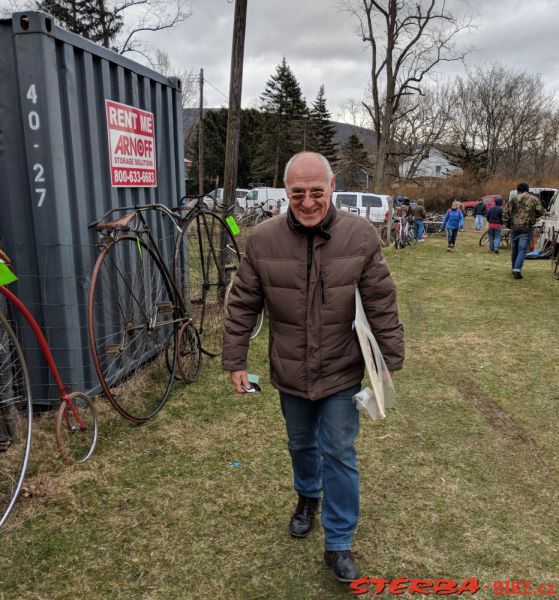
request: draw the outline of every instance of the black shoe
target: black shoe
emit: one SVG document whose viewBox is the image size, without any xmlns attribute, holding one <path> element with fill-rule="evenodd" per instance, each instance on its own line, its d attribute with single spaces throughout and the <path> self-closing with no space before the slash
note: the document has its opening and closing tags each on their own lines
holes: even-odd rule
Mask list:
<svg viewBox="0 0 559 600">
<path fill-rule="evenodd" d="M 499 250 L 494 250 L 495 255 L 496 254 L 499 254 Z"/>
<path fill-rule="evenodd" d="M 513 271 L 513 277 L 516 279 L 523 279 L 522 274 L 518 271 Z"/>
<path fill-rule="evenodd" d="M 352 582 L 360 577 L 360 573 L 350 550 L 334 551 L 330 551 L 326 550 L 324 554 L 324 558 L 327 565 L 332 568 L 335 576 L 339 581 L 346 583 Z"/>
<path fill-rule="evenodd" d="M 300 538 L 306 537 L 311 530 L 313 525 L 313 521 L 320 502 L 319 498 L 310 498 L 299 495 L 298 503 L 295 512 L 291 518 L 289 525 L 289 531 L 292 536 Z"/>
</svg>

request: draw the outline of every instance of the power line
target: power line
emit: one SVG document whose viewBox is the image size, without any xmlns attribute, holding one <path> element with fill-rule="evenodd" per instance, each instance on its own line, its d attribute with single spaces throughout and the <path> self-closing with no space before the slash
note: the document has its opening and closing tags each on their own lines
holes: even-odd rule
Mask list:
<svg viewBox="0 0 559 600">
<path fill-rule="evenodd" d="M 228 101 L 230 101 L 229 100 L 228 96 L 206 79 L 205 78 L 204 82 L 215 90 L 219 93 Z"/>
</svg>

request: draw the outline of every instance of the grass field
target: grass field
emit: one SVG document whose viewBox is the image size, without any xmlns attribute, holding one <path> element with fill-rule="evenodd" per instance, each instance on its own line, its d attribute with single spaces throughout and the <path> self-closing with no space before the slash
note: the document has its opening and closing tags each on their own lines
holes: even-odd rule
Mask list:
<svg viewBox="0 0 559 600">
<path fill-rule="evenodd" d="M 466 580 L 476 576 L 482 587 L 474 598 L 494 598 L 491 586 L 495 580 L 530 580 L 538 584 L 556 582 L 559 591 L 559 462 L 557 450 L 559 418 L 559 282 L 552 280 L 549 261 L 526 261 L 522 282 L 511 279 L 508 250 L 497 256 L 478 246 L 479 233 L 460 233 L 455 253 L 447 253 L 444 239 L 436 235 L 414 248 L 385 251 L 399 291 L 398 299 L 406 337 L 406 367 L 396 375 L 397 406 L 382 423 L 363 418 L 358 445 L 361 474 L 362 515 L 353 547 L 363 575 L 370 577 Z M 56 598 L 237 599 L 323 599 L 352 597 L 347 588 L 335 581 L 322 562 L 322 532 L 318 526 L 306 540 L 290 539 L 286 526 L 295 502 L 283 423 L 276 392 L 268 385 L 265 330 L 252 344 L 250 370 L 261 375 L 262 394 L 239 397 L 233 394 L 217 360 L 205 360 L 201 381 L 187 388 L 177 386 L 165 409 L 151 422 L 139 428 L 124 423 L 101 401 L 101 440 L 91 461 L 77 468 L 64 467 L 55 454 L 53 418 L 42 418 L 38 424 L 26 490 L 0 536 L 0 598 Z"/>
</svg>

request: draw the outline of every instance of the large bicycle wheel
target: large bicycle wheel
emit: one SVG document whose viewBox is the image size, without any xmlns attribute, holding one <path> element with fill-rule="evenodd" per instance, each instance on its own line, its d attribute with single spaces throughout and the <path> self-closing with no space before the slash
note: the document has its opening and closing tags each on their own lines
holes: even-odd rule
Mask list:
<svg viewBox="0 0 559 600">
<path fill-rule="evenodd" d="M 159 411 L 169 396 L 174 379 L 176 364 L 176 352 L 172 352 L 170 368 L 166 367 L 168 345 L 176 346 L 178 327 L 177 311 L 170 282 L 155 252 L 141 239 L 133 235 L 125 235 L 105 245 L 94 266 L 89 295 L 88 320 L 90 342 L 95 368 L 103 391 L 120 415 L 135 423 L 145 422 Z"/>
<path fill-rule="evenodd" d="M 480 238 L 479 242 L 479 246 L 486 246 L 488 243 L 488 231 L 485 231 L 481 237 Z"/>
<path fill-rule="evenodd" d="M 97 444 L 98 428 L 96 410 L 92 400 L 85 394 L 81 392 L 74 392 L 69 395 L 71 403 L 65 400 L 62 401 L 57 412 L 55 435 L 58 448 L 64 460 L 68 464 L 81 463 L 86 461 L 92 454 Z"/>
<path fill-rule="evenodd" d="M 23 482 L 31 446 L 32 418 L 31 388 L 27 368 L 21 347 L 12 329 L 4 315 L 0 312 L 0 527 L 4 524 L 15 503 Z"/>
<path fill-rule="evenodd" d="M 223 330 L 225 291 L 240 262 L 240 254 L 236 243 L 226 223 L 216 214 L 202 211 L 194 215 L 187 221 L 177 239 L 175 250 L 174 270 L 177 283 L 185 303 L 189 307 L 193 322 L 200 336 L 202 351 L 209 356 L 216 356 L 221 353 Z"/>
</svg>

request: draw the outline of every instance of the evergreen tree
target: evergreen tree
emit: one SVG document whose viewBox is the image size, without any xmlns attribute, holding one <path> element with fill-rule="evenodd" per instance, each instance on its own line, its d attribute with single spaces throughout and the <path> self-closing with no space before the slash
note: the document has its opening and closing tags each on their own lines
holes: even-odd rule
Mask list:
<svg viewBox="0 0 559 600">
<path fill-rule="evenodd" d="M 324 85 L 322 85 L 319 90 L 317 97 L 312 106 L 309 117 L 308 136 L 309 140 L 305 148 L 320 153 L 328 159 L 334 169 L 337 158 L 337 145 L 334 141 L 335 131 L 335 127 L 331 120 L 330 114 L 327 108 L 324 90 Z"/>
<path fill-rule="evenodd" d="M 343 180 L 343 189 L 358 191 L 363 185 L 364 173 L 368 174 L 371 169 L 371 165 L 363 144 L 359 137 L 354 133 L 349 138 L 342 148 L 340 154 L 340 161 L 339 168 L 338 183 Z"/>
<path fill-rule="evenodd" d="M 261 108 L 264 113 L 262 133 L 262 140 L 259 146 L 257 155 L 253 164 L 253 173 L 258 179 L 269 183 L 274 187 L 281 183 L 284 168 L 286 163 L 293 154 L 302 150 L 304 142 L 304 133 L 308 111 L 299 83 L 284 58 L 281 63 L 276 69 L 276 74 L 271 76 L 266 85 L 265 90 L 261 96 Z"/>
<path fill-rule="evenodd" d="M 106 47 L 110 47 L 111 43 L 122 28 L 123 24 L 122 18 L 114 7 L 112 11 L 108 8 L 106 0 L 42 0 L 36 2 L 36 6 L 40 10 L 50 13 L 63 27 L 92 41 L 101 43 Z"/>
<path fill-rule="evenodd" d="M 205 191 L 208 192 L 215 188 L 223 186 L 228 109 L 220 109 L 206 110 L 204 114 L 204 165 Z M 241 122 L 239 146 L 239 159 L 237 169 L 237 182 L 236 187 L 247 187 L 252 178 L 251 168 L 253 159 L 256 154 L 256 150 L 261 138 L 262 116 L 258 110 L 254 109 L 241 110 Z M 198 182 L 198 144 L 199 134 L 198 129 L 192 140 L 191 153 L 194 163 L 189 177 Z"/>
</svg>

